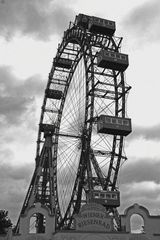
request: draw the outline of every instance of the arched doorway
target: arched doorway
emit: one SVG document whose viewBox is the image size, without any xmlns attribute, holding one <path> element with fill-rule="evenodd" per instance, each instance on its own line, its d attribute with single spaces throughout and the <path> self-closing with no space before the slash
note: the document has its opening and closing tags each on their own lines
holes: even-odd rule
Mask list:
<svg viewBox="0 0 160 240">
<path fill-rule="evenodd" d="M 35 213 L 30 217 L 29 226 L 29 233 L 45 233 L 46 223 L 46 219 L 44 215 L 40 213 Z"/>
<path fill-rule="evenodd" d="M 144 221 L 143 217 L 138 214 L 133 214 L 130 219 L 130 225 L 131 233 L 142 233 L 140 234 L 144 233 Z"/>
</svg>

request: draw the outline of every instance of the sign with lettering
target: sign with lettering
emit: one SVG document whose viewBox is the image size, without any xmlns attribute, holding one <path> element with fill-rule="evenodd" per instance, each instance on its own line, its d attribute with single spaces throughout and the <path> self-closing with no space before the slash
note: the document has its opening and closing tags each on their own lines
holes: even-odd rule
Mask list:
<svg viewBox="0 0 160 240">
<path fill-rule="evenodd" d="M 94 231 L 111 232 L 113 229 L 113 220 L 111 216 L 108 216 L 105 209 L 102 205 L 94 203 L 90 203 L 83 206 L 82 207 L 80 213 L 74 216 L 75 222 L 75 226 L 76 230 L 81 231 Z"/>
</svg>

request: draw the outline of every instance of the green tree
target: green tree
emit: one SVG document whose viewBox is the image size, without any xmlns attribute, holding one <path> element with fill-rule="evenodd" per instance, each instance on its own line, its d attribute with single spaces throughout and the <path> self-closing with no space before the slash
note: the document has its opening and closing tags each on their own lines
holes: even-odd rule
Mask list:
<svg viewBox="0 0 160 240">
<path fill-rule="evenodd" d="M 2 210 L 0 210 L 0 234 L 5 234 L 6 233 L 8 228 L 12 226 L 12 222 L 11 221 L 8 217 L 8 211 Z"/>
</svg>

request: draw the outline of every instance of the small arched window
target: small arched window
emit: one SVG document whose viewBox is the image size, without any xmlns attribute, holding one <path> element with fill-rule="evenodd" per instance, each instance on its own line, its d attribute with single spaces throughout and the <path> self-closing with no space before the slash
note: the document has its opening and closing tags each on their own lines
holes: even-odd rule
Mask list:
<svg viewBox="0 0 160 240">
<path fill-rule="evenodd" d="M 130 219 L 131 234 L 132 233 L 144 233 L 144 219 L 138 214 L 133 214 Z"/>
<path fill-rule="evenodd" d="M 46 219 L 44 215 L 40 213 L 35 213 L 31 216 L 29 224 L 29 233 L 45 233 L 46 223 Z"/>
</svg>

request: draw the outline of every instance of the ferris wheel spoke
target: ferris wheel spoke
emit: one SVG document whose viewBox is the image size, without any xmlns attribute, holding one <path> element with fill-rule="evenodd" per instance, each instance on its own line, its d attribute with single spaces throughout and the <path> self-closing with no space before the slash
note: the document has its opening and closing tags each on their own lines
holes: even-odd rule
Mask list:
<svg viewBox="0 0 160 240">
<path fill-rule="evenodd" d="M 62 171 L 63 172 L 59 173 L 59 179 L 60 181 L 59 185 L 61 185 L 62 183 L 63 189 L 62 187 L 63 191 L 62 192 L 61 187 L 59 193 L 63 210 L 63 212 L 66 208 L 67 201 L 69 201 L 73 187 L 73 185 L 75 178 L 77 172 L 76 171 L 77 167 L 75 166 L 78 165 L 78 157 L 76 161 L 75 155 L 76 157 L 77 153 L 76 151 L 75 153 L 73 149 L 73 151 L 69 151 L 66 155 L 66 151 L 65 153 L 64 151 L 61 157 L 61 158 L 63 165 L 61 164 L 60 169 L 61 169 L 62 165 L 63 167 Z M 64 166 L 64 161 L 65 163 L 65 169 Z"/>
<path fill-rule="evenodd" d="M 69 149 L 70 148 L 65 149 L 65 152 L 63 149 L 63 151 L 59 153 L 58 157 L 59 163 L 57 164 L 61 166 L 58 168 L 61 168 L 68 163 L 68 165 L 70 160 L 72 163 L 72 159 L 68 160 L 68 157 L 71 157 L 71 153 L 72 154 L 76 155 L 77 153 L 78 152 L 73 150 L 75 149 L 71 148 Z"/>
<path fill-rule="evenodd" d="M 64 167 L 66 167 L 68 164 L 68 167 L 71 167 L 71 170 L 69 171 L 74 171 L 72 174 L 74 175 L 76 173 L 76 169 L 75 167 L 77 162 L 75 156 L 77 153 L 73 152 L 69 151 L 71 152 L 69 152 L 65 154 L 65 152 L 62 152 L 64 153 L 60 155 L 58 159 L 59 160 L 58 167 L 59 172 L 62 168 L 63 171 Z M 70 157 L 70 160 L 68 160 L 68 157 Z M 74 157 L 73 159 L 72 161 L 72 157 Z"/>
<path fill-rule="evenodd" d="M 85 87 L 85 75 L 83 59 L 82 59 L 77 66 L 71 80 L 69 85 L 65 102 L 62 113 L 61 123 L 59 131 L 59 141 L 57 165 L 57 176 L 59 184 L 58 191 L 59 196 L 60 200 L 59 202 L 61 209 L 63 217 L 71 200 L 72 193 L 76 179 L 81 152 L 81 138 L 83 129 L 85 114 L 85 96 L 86 92 Z M 67 135 L 73 136 L 72 141 L 70 139 Z M 63 134 L 67 136 L 62 137 Z M 75 138 L 73 137 L 75 133 Z M 62 150 L 61 147 L 61 143 L 62 144 Z M 78 80 L 81 79 L 81 81 Z"/>
<path fill-rule="evenodd" d="M 63 117 L 64 121 L 63 126 L 64 124 L 64 128 L 66 125 L 66 129 L 70 128 L 71 126 L 74 130 L 74 128 L 79 129 L 76 127 L 81 125 L 79 124 L 83 124 L 82 118 L 83 120 L 84 115 L 83 111 L 82 111 L 84 107 L 84 103 L 80 105 L 79 103 L 78 109 L 77 111 L 77 106 L 74 104 L 73 104 L 75 100 L 74 100 L 70 103 L 69 101 L 67 105 L 69 106 L 67 110 L 65 112 Z M 73 111 L 70 110 L 73 109 Z"/>
<path fill-rule="evenodd" d="M 84 117 L 84 115 L 82 111 L 84 107 L 83 105 L 81 106 L 80 106 L 77 112 L 75 111 L 71 111 L 69 110 L 65 112 L 65 114 L 62 119 L 63 121 L 61 129 L 63 131 L 69 131 L 69 129 L 72 133 L 73 131 L 73 130 L 78 132 L 80 131 L 80 127 L 83 125 L 83 121 L 82 121 Z M 76 108 L 76 106 L 74 106 L 70 105 L 70 108 Z"/>
<path fill-rule="evenodd" d="M 65 132 L 69 132 L 69 131 L 73 133 L 73 131 L 77 132 L 78 133 L 80 131 L 81 127 L 83 124 L 82 118 L 85 116 L 82 114 L 81 117 L 77 118 L 79 117 L 72 118 L 75 116 L 71 113 L 73 112 L 69 112 L 68 114 L 66 113 L 64 117 L 63 115 L 63 123 L 61 127 L 61 131 Z M 79 110 L 80 114 L 81 113 L 81 109 L 83 108 L 82 106 Z"/>
</svg>

